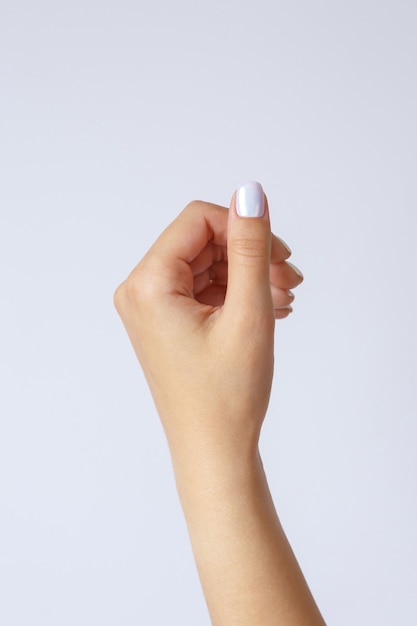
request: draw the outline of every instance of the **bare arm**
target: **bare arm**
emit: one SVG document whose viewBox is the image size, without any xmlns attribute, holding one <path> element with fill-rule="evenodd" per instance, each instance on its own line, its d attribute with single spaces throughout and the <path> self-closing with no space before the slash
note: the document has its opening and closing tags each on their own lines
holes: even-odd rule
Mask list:
<svg viewBox="0 0 417 626">
<path fill-rule="evenodd" d="M 170 447 L 177 484 L 205 597 L 214 626 L 249 625 L 317 626 L 324 623 L 282 529 L 271 498 L 258 450 L 260 429 L 267 409 L 273 374 L 273 339 L 275 319 L 290 314 L 293 295 L 289 290 L 301 282 L 303 276 L 286 260 L 290 253 L 283 242 L 271 234 L 267 201 L 260 186 L 249 182 L 233 196 L 230 210 L 201 202 L 191 203 L 166 230 L 116 293 L 115 301 L 150 386 Z"/>
</svg>

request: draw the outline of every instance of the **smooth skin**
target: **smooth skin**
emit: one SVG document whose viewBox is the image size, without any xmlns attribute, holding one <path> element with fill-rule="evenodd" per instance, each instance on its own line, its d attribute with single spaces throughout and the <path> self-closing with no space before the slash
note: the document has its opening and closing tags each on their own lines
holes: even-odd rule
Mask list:
<svg viewBox="0 0 417 626">
<path fill-rule="evenodd" d="M 322 618 L 280 524 L 269 490 L 258 448 L 259 435 L 268 405 L 273 377 L 275 320 L 289 316 L 294 296 L 290 290 L 302 281 L 301 272 L 287 261 L 291 250 L 271 232 L 267 199 L 263 218 L 240 217 L 237 213 L 235 193 L 229 209 L 200 201 L 192 202 L 162 234 L 115 294 L 115 303 L 148 382 L 169 443 L 178 491 L 187 523 L 198 570 L 213 626 L 324 626 Z"/>
</svg>

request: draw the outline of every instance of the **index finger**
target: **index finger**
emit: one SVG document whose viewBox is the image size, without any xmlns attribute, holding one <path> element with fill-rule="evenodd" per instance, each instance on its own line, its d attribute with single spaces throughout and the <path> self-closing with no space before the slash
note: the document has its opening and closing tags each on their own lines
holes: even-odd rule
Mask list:
<svg viewBox="0 0 417 626">
<path fill-rule="evenodd" d="M 158 247 L 158 253 L 166 258 L 180 260 L 189 263 L 194 260 L 209 242 L 222 246 L 226 246 L 227 236 L 227 229 L 228 209 L 221 206 L 201 201 L 190 202 L 174 221 L 163 232 L 154 245 Z"/>
<path fill-rule="evenodd" d="M 220 246 L 226 246 L 227 230 L 228 208 L 201 201 L 192 201 L 162 233 L 141 261 L 131 273 L 132 280 L 139 282 L 139 277 L 149 286 L 149 277 L 152 276 L 151 286 L 153 293 L 188 296 L 193 298 L 193 273 L 190 265 L 207 246 L 211 242 Z"/>
</svg>

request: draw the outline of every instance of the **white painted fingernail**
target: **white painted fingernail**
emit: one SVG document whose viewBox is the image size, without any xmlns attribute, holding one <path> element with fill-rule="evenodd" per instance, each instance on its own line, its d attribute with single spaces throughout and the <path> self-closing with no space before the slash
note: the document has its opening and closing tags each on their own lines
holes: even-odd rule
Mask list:
<svg viewBox="0 0 417 626">
<path fill-rule="evenodd" d="M 264 203 L 264 193 L 261 184 L 252 180 L 243 184 L 237 189 L 236 202 L 236 206 L 237 214 L 242 217 L 250 217 L 252 218 L 263 217 L 265 208 Z"/>
<path fill-rule="evenodd" d="M 301 271 L 293 264 L 288 261 L 287 262 L 287 263 L 295 272 L 301 279 L 304 279 L 304 277 Z"/>
</svg>

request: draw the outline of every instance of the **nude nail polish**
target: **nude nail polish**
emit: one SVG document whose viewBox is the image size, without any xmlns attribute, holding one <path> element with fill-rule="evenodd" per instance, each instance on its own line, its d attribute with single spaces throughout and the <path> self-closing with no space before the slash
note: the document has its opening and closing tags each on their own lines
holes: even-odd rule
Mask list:
<svg viewBox="0 0 417 626">
<path fill-rule="evenodd" d="M 282 239 L 278 237 L 279 240 L 283 246 L 286 250 L 288 254 L 288 256 L 291 256 L 292 252 L 290 248 L 286 242 Z"/>
<path fill-rule="evenodd" d="M 265 209 L 264 200 L 264 193 L 260 183 L 253 181 L 248 181 L 237 188 L 236 201 L 236 208 L 237 214 L 241 217 L 249 217 L 254 218 L 263 217 Z"/>
<path fill-rule="evenodd" d="M 295 265 L 288 261 L 287 262 L 287 263 L 295 272 L 301 279 L 304 279 L 304 277 L 301 271 Z"/>
</svg>

